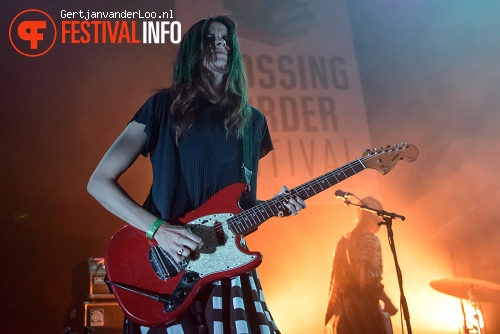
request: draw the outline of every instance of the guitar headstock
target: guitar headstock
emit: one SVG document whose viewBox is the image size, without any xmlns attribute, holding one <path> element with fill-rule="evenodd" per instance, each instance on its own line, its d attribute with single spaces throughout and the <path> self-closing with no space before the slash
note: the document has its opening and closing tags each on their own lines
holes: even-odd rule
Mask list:
<svg viewBox="0 0 500 334">
<path fill-rule="evenodd" d="M 393 169 L 399 160 L 404 160 L 410 162 L 415 161 L 419 155 L 419 151 L 417 147 L 411 144 L 401 143 L 402 144 L 389 145 L 386 147 L 382 147 L 378 149 L 367 150 L 363 155 L 362 161 L 367 168 L 376 169 L 384 175 Z"/>
</svg>

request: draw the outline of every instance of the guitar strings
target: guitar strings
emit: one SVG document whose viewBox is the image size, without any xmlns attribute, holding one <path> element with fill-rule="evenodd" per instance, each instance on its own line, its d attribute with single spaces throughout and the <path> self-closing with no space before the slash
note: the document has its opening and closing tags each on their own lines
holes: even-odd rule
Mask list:
<svg viewBox="0 0 500 334">
<path fill-rule="evenodd" d="M 280 211 L 284 210 L 282 203 L 286 201 L 289 195 L 298 195 L 306 199 L 313 196 L 318 193 L 333 186 L 350 177 L 345 172 L 350 170 L 354 172 L 354 175 L 366 169 L 365 162 L 385 153 L 395 150 L 405 149 L 409 147 L 405 144 L 394 149 L 394 146 L 388 147 L 379 152 L 375 151 L 367 151 L 367 154 L 332 171 L 326 173 L 308 182 L 290 190 L 290 194 L 280 194 L 264 202 L 249 209 L 239 213 L 221 222 L 208 231 L 201 231 L 199 235 L 202 238 L 219 233 L 224 231 L 225 226 L 236 228 L 236 224 L 252 218 L 253 223 L 245 227 L 241 232 L 260 225 L 265 221 L 273 216 L 277 216 Z M 339 181 L 335 174 L 342 175 L 345 177 Z M 307 191 L 310 188 L 315 194 L 309 195 Z M 328 180 L 333 178 L 337 181 L 331 184 Z M 329 185 L 324 189 L 322 185 L 326 181 Z M 262 220 L 256 217 L 259 213 L 263 216 Z M 314 189 L 318 186 L 322 188 L 318 192 Z M 362 166 L 362 169 L 358 171 L 354 168 Z M 267 214 L 266 218 L 263 213 Z"/>
<path fill-rule="evenodd" d="M 288 194 L 280 194 L 260 204 L 231 217 L 224 221 L 218 222 L 218 225 L 207 231 L 202 231 L 198 236 L 202 238 L 207 237 L 215 233 L 223 231 L 225 226 L 236 226 L 237 223 L 250 219 L 254 221 L 250 226 L 245 226 L 245 229 L 240 232 L 247 230 L 251 227 L 257 226 L 261 224 L 266 220 L 274 216 L 277 216 L 279 211 L 283 210 L 281 203 L 287 200 Z M 367 168 L 362 163 L 374 157 L 372 156 L 364 156 L 340 167 L 334 170 L 324 174 L 305 184 L 299 186 L 290 190 L 290 194 L 297 194 L 306 193 L 308 196 L 306 188 L 311 188 L 315 194 L 306 197 L 308 198 L 350 177 L 346 175 L 346 171 L 351 170 L 357 173 Z M 343 174 L 344 178 L 340 180 L 334 175 L 337 174 Z M 256 219 L 256 215 L 261 213 L 264 218 L 262 221 L 258 218 Z M 360 165 L 364 168 L 357 172 L 353 167 L 359 167 Z M 333 178 L 337 181 L 332 184 L 327 180 Z M 325 189 L 321 185 L 326 181 L 328 185 Z M 321 187 L 320 191 L 315 191 L 316 185 Z M 266 218 L 263 213 L 267 214 Z M 270 210 L 272 214 L 268 214 Z"/>
</svg>

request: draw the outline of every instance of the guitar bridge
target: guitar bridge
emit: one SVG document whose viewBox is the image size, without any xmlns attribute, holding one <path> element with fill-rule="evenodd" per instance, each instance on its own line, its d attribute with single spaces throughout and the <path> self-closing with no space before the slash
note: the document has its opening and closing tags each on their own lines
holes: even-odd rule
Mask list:
<svg viewBox="0 0 500 334">
<path fill-rule="evenodd" d="M 169 253 L 159 246 L 153 246 L 149 252 L 149 260 L 153 270 L 160 279 L 165 281 L 171 277 L 176 276 L 180 272 L 187 266 L 187 262 L 185 261 L 178 263 Z"/>
</svg>

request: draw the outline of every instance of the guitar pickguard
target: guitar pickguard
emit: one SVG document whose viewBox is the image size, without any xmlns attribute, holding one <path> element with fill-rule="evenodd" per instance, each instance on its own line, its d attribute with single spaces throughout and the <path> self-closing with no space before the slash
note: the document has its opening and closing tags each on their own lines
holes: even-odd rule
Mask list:
<svg viewBox="0 0 500 334">
<path fill-rule="evenodd" d="M 238 245 L 238 239 L 228 227 L 225 221 L 235 215 L 228 213 L 223 213 L 204 216 L 192 221 L 186 225 L 193 233 L 202 238 L 204 244 L 201 249 L 194 251 L 190 257 L 186 270 L 194 271 L 202 278 L 209 275 L 227 271 L 244 266 L 256 259 L 256 256 L 243 253 L 238 247 L 243 245 Z"/>
</svg>

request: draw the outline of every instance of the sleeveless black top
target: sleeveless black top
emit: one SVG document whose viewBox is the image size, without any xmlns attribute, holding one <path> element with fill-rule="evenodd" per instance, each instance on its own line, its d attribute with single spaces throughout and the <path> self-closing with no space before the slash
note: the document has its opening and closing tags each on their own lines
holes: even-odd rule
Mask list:
<svg viewBox="0 0 500 334">
<path fill-rule="evenodd" d="M 190 130 L 180 139 L 179 146 L 176 146 L 170 111 L 172 97 L 168 90 L 163 90 L 150 97 L 134 116 L 132 120 L 146 125 L 147 142 L 141 154 L 149 156 L 152 164 L 153 176 L 151 191 L 144 205 L 149 211 L 165 219 L 169 219 L 195 209 L 201 205 L 218 191 L 231 184 L 239 182 L 245 182 L 242 166 L 243 158 L 243 146 L 242 141 L 237 139 L 235 135 L 228 135 L 224 127 L 225 108 L 202 99 L 199 100 L 199 113 L 195 122 Z M 256 109 L 252 107 L 252 149 L 252 174 L 250 199 L 251 205 L 255 203 L 257 184 L 258 160 L 264 156 L 273 149 L 272 143 L 266 119 L 262 113 Z"/>
</svg>

